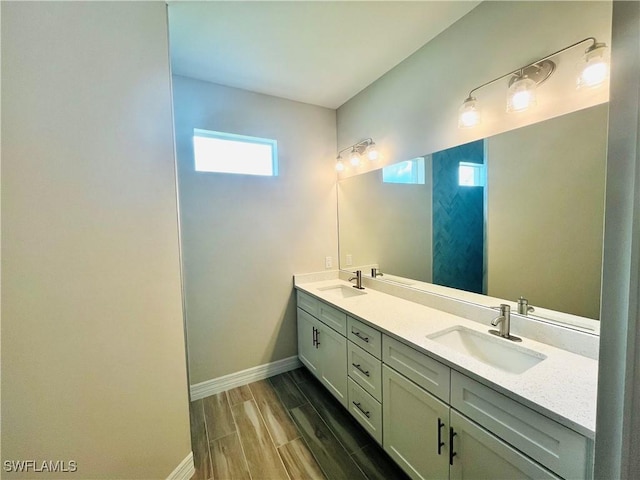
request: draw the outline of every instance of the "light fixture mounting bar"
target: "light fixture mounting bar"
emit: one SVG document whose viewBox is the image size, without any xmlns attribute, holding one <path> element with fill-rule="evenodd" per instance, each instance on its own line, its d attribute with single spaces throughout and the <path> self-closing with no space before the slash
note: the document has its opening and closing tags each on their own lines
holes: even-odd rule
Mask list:
<svg viewBox="0 0 640 480">
<path fill-rule="evenodd" d="M 506 77 L 518 74 L 524 71 L 524 70 L 542 63 L 557 55 L 588 41 L 592 41 L 591 49 L 597 44 L 597 40 L 593 37 L 588 37 L 583 39 L 546 56 L 508 73 L 502 75 L 470 90 L 468 97 L 468 99 L 473 98 L 473 93 L 482 88 L 498 81 Z M 542 80 L 543 82 L 553 71 L 553 70 Z"/>
<path fill-rule="evenodd" d="M 348 150 L 354 150 L 358 152 L 358 153 L 362 153 L 367 147 L 374 144 L 372 138 L 368 138 L 366 139 L 361 141 L 357 143 L 343 149 L 338 152 L 338 157 L 340 157 L 342 153 Z"/>
</svg>

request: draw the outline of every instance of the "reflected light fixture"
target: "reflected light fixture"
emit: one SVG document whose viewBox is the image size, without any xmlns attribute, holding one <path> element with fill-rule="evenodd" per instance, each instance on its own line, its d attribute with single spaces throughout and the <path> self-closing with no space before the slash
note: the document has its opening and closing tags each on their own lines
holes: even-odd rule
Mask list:
<svg viewBox="0 0 640 480">
<path fill-rule="evenodd" d="M 362 155 L 366 153 L 366 158 L 371 161 L 377 160 L 379 156 L 375 143 L 370 137 L 357 143 L 343 149 L 339 151 L 336 160 L 336 166 L 335 164 L 336 171 L 340 172 L 344 171 L 346 167 L 341 155 L 344 152 L 350 150 L 349 157 L 349 162 L 351 166 L 356 167 L 360 166 L 362 162 Z"/>
<path fill-rule="evenodd" d="M 593 37 L 588 37 L 518 69 L 500 76 L 471 90 L 459 110 L 458 123 L 459 128 L 469 128 L 480 124 L 482 115 L 474 92 L 509 76 L 506 112 L 523 112 L 536 105 L 537 87 L 549 78 L 556 69 L 556 65 L 550 58 L 586 42 L 591 42 L 578 65 L 577 88 L 595 88 L 603 84 L 608 76 L 608 70 L 607 47 L 605 43 L 600 43 Z"/>
<path fill-rule="evenodd" d="M 360 161 L 360 155 L 356 149 L 354 148 L 353 147 L 349 157 L 350 164 L 355 167 L 359 166 L 361 162 Z"/>
</svg>

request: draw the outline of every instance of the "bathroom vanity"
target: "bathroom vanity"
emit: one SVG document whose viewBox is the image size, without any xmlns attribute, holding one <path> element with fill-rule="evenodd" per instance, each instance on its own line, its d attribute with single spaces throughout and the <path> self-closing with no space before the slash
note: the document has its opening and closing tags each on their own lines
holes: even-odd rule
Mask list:
<svg viewBox="0 0 640 480">
<path fill-rule="evenodd" d="M 429 300 L 411 301 L 380 291 L 374 279 L 361 291 L 334 272 L 330 275 L 296 276 L 299 359 L 344 406 L 410 477 L 417 479 L 438 478 L 552 478 L 581 479 L 592 478 L 593 449 L 597 379 L 597 360 L 553 345 L 553 331 L 546 332 L 550 342 L 532 340 L 516 322 L 514 333 L 524 338 L 517 343 L 488 334 L 491 319 L 498 313 L 483 307 L 468 308 L 463 316 L 429 306 Z"/>
</svg>

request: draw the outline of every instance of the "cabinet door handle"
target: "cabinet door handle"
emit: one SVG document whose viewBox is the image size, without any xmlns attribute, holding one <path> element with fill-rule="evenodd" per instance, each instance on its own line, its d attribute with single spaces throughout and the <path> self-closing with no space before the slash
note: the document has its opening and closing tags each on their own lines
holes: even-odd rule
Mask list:
<svg viewBox="0 0 640 480">
<path fill-rule="evenodd" d="M 318 348 L 320 344 L 319 339 L 319 334 L 320 332 L 317 328 L 316 330 L 316 341 L 315 345 L 317 349 Z"/>
<path fill-rule="evenodd" d="M 351 333 L 353 334 L 359 338 L 367 343 L 369 343 L 369 337 L 364 336 L 359 333 L 361 332 L 355 331 L 352 328 Z"/>
<path fill-rule="evenodd" d="M 442 429 L 445 425 L 441 420 L 440 418 L 437 419 L 438 423 L 438 455 L 441 455 L 442 451 L 442 447 L 446 444 L 442 440 Z"/>
<path fill-rule="evenodd" d="M 312 336 L 313 346 L 316 346 L 316 340 L 317 342 L 316 333 L 317 331 L 315 327 L 312 327 Z"/>
<path fill-rule="evenodd" d="M 352 366 L 356 368 L 358 370 L 363 374 L 368 377 L 370 377 L 370 375 L 369 371 L 366 371 L 362 369 L 360 364 L 352 363 Z"/>
<path fill-rule="evenodd" d="M 352 402 L 360 412 L 364 414 L 367 418 L 370 418 L 370 411 L 366 411 L 361 407 L 361 403 L 359 402 L 352 401 Z"/>
<path fill-rule="evenodd" d="M 453 457 L 457 455 L 458 454 L 454 451 L 454 447 L 453 443 L 454 441 L 454 437 L 458 434 L 454 431 L 453 427 L 449 427 L 449 463 L 452 467 L 453 463 Z"/>
</svg>

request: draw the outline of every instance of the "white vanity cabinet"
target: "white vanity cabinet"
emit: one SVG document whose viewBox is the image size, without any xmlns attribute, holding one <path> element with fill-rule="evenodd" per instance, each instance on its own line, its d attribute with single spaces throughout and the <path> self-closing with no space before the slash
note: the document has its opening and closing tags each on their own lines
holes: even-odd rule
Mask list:
<svg viewBox="0 0 640 480">
<path fill-rule="evenodd" d="M 584 479 L 592 477 L 591 461 L 592 443 L 587 438 L 506 396 L 452 369 L 451 376 L 451 407 L 462 414 L 485 428 L 534 460 L 564 478 L 571 479 Z M 452 427 L 459 432 L 452 417 Z"/>
<path fill-rule="evenodd" d="M 347 348 L 349 384 L 348 393 L 349 410 L 354 417 L 369 433 L 378 443 L 382 445 L 383 435 L 382 404 L 382 373 L 381 350 L 382 335 L 379 331 L 353 318 L 347 316 L 347 333 L 348 341 Z"/>
<path fill-rule="evenodd" d="M 449 479 L 454 480 L 501 479 L 561 479 L 483 428 L 468 419 L 453 409 L 450 409 L 450 429 L 448 433 L 449 448 L 453 447 L 449 468 Z"/>
<path fill-rule="evenodd" d="M 467 419 L 449 406 L 451 374 L 457 374 L 448 367 L 385 335 L 383 342 L 383 414 L 384 448 L 395 461 L 414 479 L 455 479 L 502 478 L 517 479 L 558 478 L 489 432 Z M 389 367 L 387 363 L 402 371 L 402 375 Z"/>
<path fill-rule="evenodd" d="M 383 372 L 383 448 L 409 476 L 415 479 L 447 479 L 449 474 L 448 440 L 449 406 L 384 364 Z"/>
<path fill-rule="evenodd" d="M 585 437 L 509 397 L 459 372 L 401 341 L 304 292 L 298 291 L 298 342 L 300 359 L 412 479 L 468 479 L 489 478 L 522 479 L 588 479 L 593 477 L 592 467 L 593 442 Z"/>
<path fill-rule="evenodd" d="M 297 324 L 298 328 L 298 347 L 299 357 L 302 362 L 346 408 L 347 405 L 347 341 L 345 337 L 346 327 L 346 314 L 302 292 L 298 292 Z M 325 319 L 324 323 L 321 319 Z"/>
<path fill-rule="evenodd" d="M 558 479 L 554 475 L 484 429 L 457 412 L 448 405 L 385 365 L 383 369 L 384 401 L 384 448 L 412 479 L 418 479 L 513 479 Z"/>
</svg>

